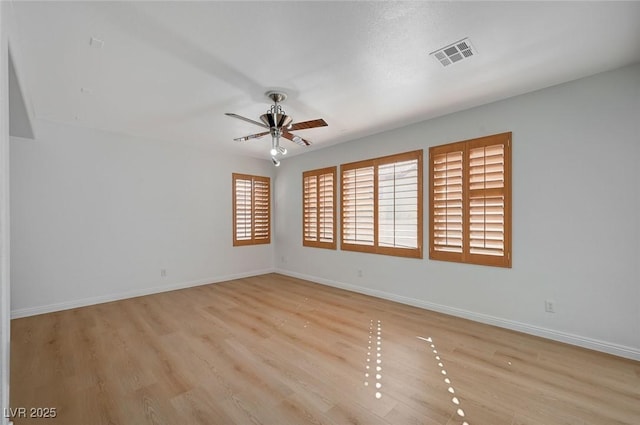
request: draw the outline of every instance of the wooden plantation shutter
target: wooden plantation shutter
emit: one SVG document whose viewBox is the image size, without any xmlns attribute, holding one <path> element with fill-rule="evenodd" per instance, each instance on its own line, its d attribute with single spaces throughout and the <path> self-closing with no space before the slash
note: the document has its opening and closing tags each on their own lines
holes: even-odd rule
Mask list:
<svg viewBox="0 0 640 425">
<path fill-rule="evenodd" d="M 342 210 L 342 248 L 345 249 L 345 245 L 360 245 L 373 247 L 374 243 L 374 165 L 363 164 L 363 166 L 347 169 L 341 166 L 342 176 L 342 200 L 341 204 Z"/>
<path fill-rule="evenodd" d="M 233 187 L 233 246 L 241 245 L 270 244 L 270 178 L 264 177 L 232 173 Z"/>
<path fill-rule="evenodd" d="M 505 172 L 504 168 L 505 162 L 504 148 L 502 144 L 488 146 L 470 147 L 469 152 L 469 221 L 468 225 L 469 237 L 469 253 L 496 256 L 505 256 Z"/>
<path fill-rule="evenodd" d="M 253 177 L 253 193 L 254 197 L 253 212 L 253 237 L 254 243 L 270 243 L 270 179 L 263 177 Z"/>
<path fill-rule="evenodd" d="M 507 267 L 511 267 L 511 132 L 430 148 L 430 258 L 435 259 Z"/>
<path fill-rule="evenodd" d="M 454 143 L 447 149 L 440 149 L 438 154 L 432 154 L 432 206 L 433 216 L 432 220 L 433 250 L 444 253 L 449 252 L 461 254 L 463 249 L 463 154 L 463 146 Z"/>
<path fill-rule="evenodd" d="M 252 208 L 253 202 L 252 179 L 241 178 L 234 174 L 233 176 L 234 200 L 233 208 L 234 214 L 234 245 L 240 241 L 249 241 L 252 237 Z"/>
<path fill-rule="evenodd" d="M 303 172 L 303 245 L 322 248 L 336 249 L 336 241 L 335 237 L 336 229 L 336 166 L 323 169 Z"/>
<path fill-rule="evenodd" d="M 318 183 L 316 175 L 311 175 L 309 176 L 303 173 L 303 245 L 310 243 L 318 242 Z"/>
<path fill-rule="evenodd" d="M 419 174 L 421 175 L 417 158 L 412 158 L 405 161 L 395 161 L 388 163 L 381 163 L 378 168 L 378 230 L 379 246 L 384 247 L 412 248 L 417 249 L 419 244 L 418 223 L 420 209 L 418 204 L 419 186 Z"/>
<path fill-rule="evenodd" d="M 342 228 L 341 249 L 418 258 L 422 258 L 422 150 L 341 165 L 341 206 Z"/>
</svg>

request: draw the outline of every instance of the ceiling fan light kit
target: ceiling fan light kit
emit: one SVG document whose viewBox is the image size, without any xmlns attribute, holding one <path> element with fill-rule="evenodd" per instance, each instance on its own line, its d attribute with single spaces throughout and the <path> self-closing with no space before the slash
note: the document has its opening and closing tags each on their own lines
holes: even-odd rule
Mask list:
<svg viewBox="0 0 640 425">
<path fill-rule="evenodd" d="M 292 131 L 327 126 L 327 123 L 322 119 L 313 120 L 297 123 L 293 123 L 293 119 L 285 113 L 279 103 L 284 101 L 287 97 L 286 93 L 277 91 L 269 91 L 264 94 L 274 102 L 274 103 L 266 113 L 260 116 L 262 123 L 233 113 L 226 113 L 226 115 L 269 129 L 269 131 L 254 134 L 234 139 L 236 141 L 246 141 L 260 138 L 268 134 L 272 135 L 272 140 L 270 152 L 271 158 L 273 163 L 276 167 L 280 165 L 280 161 L 275 157 L 278 155 L 286 155 L 288 150 L 280 145 L 280 138 L 283 137 L 301 146 L 309 146 L 311 142 L 289 132 Z"/>
</svg>

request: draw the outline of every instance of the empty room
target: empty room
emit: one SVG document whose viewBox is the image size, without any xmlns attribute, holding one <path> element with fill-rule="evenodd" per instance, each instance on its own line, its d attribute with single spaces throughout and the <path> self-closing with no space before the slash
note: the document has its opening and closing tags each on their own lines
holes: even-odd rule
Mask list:
<svg viewBox="0 0 640 425">
<path fill-rule="evenodd" d="M 639 425 L 640 417 L 640 1 L 547 2 L 223 1 L 13 1 L 0 1 L 0 394 L 3 424 L 388 425 Z"/>
</svg>

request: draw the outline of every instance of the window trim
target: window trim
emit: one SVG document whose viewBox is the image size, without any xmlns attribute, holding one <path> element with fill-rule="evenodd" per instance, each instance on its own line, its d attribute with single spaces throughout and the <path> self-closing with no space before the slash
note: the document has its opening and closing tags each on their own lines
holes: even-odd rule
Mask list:
<svg viewBox="0 0 640 425">
<path fill-rule="evenodd" d="M 303 246 L 336 250 L 337 248 L 337 166 L 333 166 L 324 168 L 306 171 L 302 174 L 302 236 Z M 306 239 L 305 229 L 306 215 L 305 207 L 306 189 L 305 182 L 307 178 L 315 177 L 318 190 L 317 203 L 317 210 L 320 211 L 319 181 L 320 176 L 332 174 L 332 195 L 333 206 L 331 215 L 332 219 L 332 228 L 333 240 L 329 242 L 320 241 L 320 225 L 321 221 L 319 212 L 316 218 L 316 233 L 319 239 L 315 241 Z"/>
<path fill-rule="evenodd" d="M 270 177 L 259 176 L 237 173 L 232 173 L 232 210 L 233 246 L 242 246 L 253 245 L 270 244 L 272 231 L 271 226 L 271 186 Z M 252 202 L 251 211 L 251 238 L 238 240 L 236 223 L 237 213 L 236 180 L 247 180 L 251 181 Z M 267 186 L 268 197 L 267 200 L 267 221 L 268 225 L 266 238 L 256 238 L 255 231 L 255 197 L 254 186 L 256 181 L 265 182 Z"/>
<path fill-rule="evenodd" d="M 430 147 L 429 152 L 429 259 L 508 268 L 512 268 L 512 155 L 511 150 L 512 132 L 502 133 L 448 144 Z M 504 145 L 504 186 L 502 190 L 504 197 L 504 256 L 498 256 L 470 253 L 469 238 L 470 240 L 469 219 L 470 212 L 469 199 L 469 151 L 474 148 L 498 145 Z M 462 236 L 463 240 L 461 253 L 440 251 L 435 249 L 434 157 L 441 154 L 462 151 Z"/>
<path fill-rule="evenodd" d="M 340 239 L 340 250 L 372 253 L 386 255 L 423 259 L 423 149 L 418 150 L 348 163 L 340 165 L 340 220 L 341 224 Z M 418 173 L 417 178 L 418 182 L 417 193 L 417 248 L 406 248 L 379 246 L 378 213 L 379 209 L 378 178 L 378 166 L 416 159 L 418 161 L 417 168 Z M 373 176 L 374 183 L 373 192 L 374 207 L 373 220 L 373 245 L 356 244 L 345 242 L 345 202 L 344 179 L 345 171 L 372 166 L 374 167 Z"/>
</svg>

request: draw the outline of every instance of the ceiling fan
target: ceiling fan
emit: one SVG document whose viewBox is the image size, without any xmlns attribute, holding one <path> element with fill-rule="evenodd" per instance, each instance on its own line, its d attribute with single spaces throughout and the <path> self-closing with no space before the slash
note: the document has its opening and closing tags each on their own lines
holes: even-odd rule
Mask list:
<svg viewBox="0 0 640 425">
<path fill-rule="evenodd" d="M 270 153 L 275 166 L 279 166 L 280 162 L 277 158 L 278 154 L 286 155 L 287 149 L 281 146 L 279 142 L 280 138 L 283 137 L 301 146 L 310 146 L 311 142 L 297 135 L 292 134 L 291 131 L 307 129 L 326 126 L 329 125 L 322 119 L 317 119 L 296 123 L 292 123 L 292 118 L 286 114 L 280 105 L 287 97 L 286 93 L 278 91 L 269 91 L 264 94 L 274 102 L 274 103 L 266 113 L 260 116 L 262 123 L 233 113 L 226 113 L 224 114 L 259 126 L 269 130 L 234 139 L 236 141 L 247 141 L 251 139 L 257 139 L 269 134 L 272 136 L 272 141 Z"/>
</svg>

